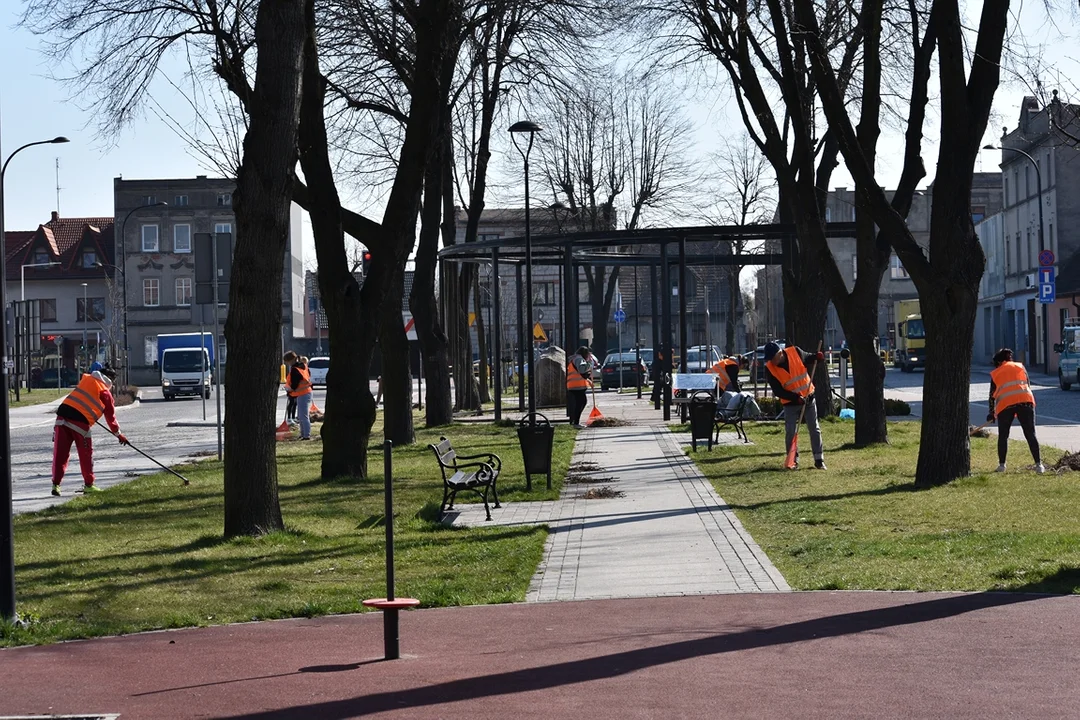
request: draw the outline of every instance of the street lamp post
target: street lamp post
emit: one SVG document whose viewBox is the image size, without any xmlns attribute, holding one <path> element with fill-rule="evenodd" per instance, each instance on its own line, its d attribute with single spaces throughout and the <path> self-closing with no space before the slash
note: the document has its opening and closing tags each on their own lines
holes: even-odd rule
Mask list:
<svg viewBox="0 0 1080 720">
<path fill-rule="evenodd" d="M 1016 152 L 1024 156 L 1034 167 L 1036 173 L 1038 204 L 1038 216 L 1039 224 L 1037 236 L 1040 254 L 1046 248 L 1044 238 L 1044 227 L 1041 173 L 1039 165 L 1033 156 L 1026 152 L 1013 147 L 996 146 L 989 144 L 984 146 L 984 149 Z M 1049 375 L 1049 356 L 1048 317 L 1047 309 L 1044 304 L 1042 315 L 1042 326 L 1044 358 L 1043 372 Z"/>
<path fill-rule="evenodd" d="M 0 418 L 0 461 L 3 465 L 4 476 L 0 482 L 3 494 L 0 523 L 0 619 L 11 621 L 16 620 L 15 607 L 14 552 L 13 531 L 13 488 L 11 472 L 10 428 L 7 383 L 8 376 L 6 324 L 0 323 L 0 352 L 3 358 L 3 366 L 0 371 L 4 380 Z M 0 239 L 4 238 L 4 180 L 8 164 L 22 150 L 37 145 L 66 143 L 70 141 L 65 137 L 59 136 L 52 139 L 24 144 L 11 153 L 0 167 Z M 6 252 L 0 252 L 0 309 L 6 309 L 7 304 L 6 289 Z"/>
<path fill-rule="evenodd" d="M 528 416 L 531 424 L 535 422 L 535 360 L 531 341 L 533 322 L 532 254 L 530 219 L 529 172 L 529 157 L 534 141 L 535 133 L 543 130 L 538 124 L 526 120 L 514 123 L 509 129 L 514 143 L 522 157 L 524 165 L 525 199 L 525 288 L 526 303 L 525 335 L 529 342 L 529 371 L 527 380 L 528 390 Z M 523 150 L 516 136 L 528 133 L 528 140 Z"/>
<path fill-rule="evenodd" d="M 130 352 L 128 336 L 128 312 L 126 272 L 121 271 L 123 282 L 123 358 L 123 385 L 130 385 L 129 367 L 130 363 Z M 120 224 L 118 234 L 121 253 L 121 263 L 126 269 L 126 240 L 125 233 L 127 220 L 136 212 L 150 208 L 168 206 L 168 202 L 160 201 L 155 203 L 134 207 L 128 212 Z"/>
</svg>

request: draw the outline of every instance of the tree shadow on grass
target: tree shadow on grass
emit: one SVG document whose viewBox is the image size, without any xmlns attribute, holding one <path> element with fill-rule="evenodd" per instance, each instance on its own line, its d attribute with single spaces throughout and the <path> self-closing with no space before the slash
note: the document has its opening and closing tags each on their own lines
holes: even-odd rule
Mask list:
<svg viewBox="0 0 1080 720">
<path fill-rule="evenodd" d="M 921 492 L 922 488 L 917 488 L 912 484 L 896 485 L 850 492 L 822 495 L 810 495 L 745 504 L 729 503 L 733 509 L 754 510 L 772 506 L 790 503 L 817 502 L 826 502 L 861 497 L 872 497 L 903 493 L 910 493 Z"/>
</svg>

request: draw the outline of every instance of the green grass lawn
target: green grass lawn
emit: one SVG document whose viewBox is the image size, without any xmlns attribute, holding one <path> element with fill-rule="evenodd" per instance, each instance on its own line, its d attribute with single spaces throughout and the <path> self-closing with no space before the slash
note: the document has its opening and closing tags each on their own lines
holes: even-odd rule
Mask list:
<svg viewBox="0 0 1080 720">
<path fill-rule="evenodd" d="M 918 454 L 919 422 L 889 423 L 890 446 L 852 449 L 853 423 L 829 422 L 822 423 L 828 471 L 783 471 L 783 424 L 746 424 L 754 445 L 717 448 L 690 454 L 794 589 L 897 590 L 1016 590 L 1069 593 L 1080 592 L 1080 473 L 1036 475 L 1033 471 L 1018 469 L 1032 464 L 1025 442 L 1011 443 L 1008 472 L 1000 475 L 991 472 L 997 467 L 996 438 L 972 438 L 973 475 L 936 489 L 914 490 L 913 477 Z M 800 435 L 803 465 L 812 465 L 805 429 Z M 1053 463 L 1063 454 L 1058 450 L 1044 447 L 1044 462 Z"/>
<path fill-rule="evenodd" d="M 278 444 L 280 503 L 287 530 L 262 537 L 222 540 L 222 469 L 218 462 L 203 462 L 180 469 L 192 482 L 185 488 L 172 475 L 156 474 L 37 513 L 18 516 L 15 523 L 17 595 L 19 615 L 30 620 L 29 629 L 0 628 L 0 645 L 35 643 L 153 629 L 361 611 L 362 599 L 385 596 L 383 466 L 381 431 L 377 426 L 369 456 L 369 480 L 319 480 L 319 442 Z M 575 431 L 567 426 L 557 427 L 553 461 L 555 488 L 545 492 L 543 480 L 527 495 L 520 449 L 514 429 L 489 425 L 460 425 L 417 432 L 417 444 L 394 450 L 396 594 L 418 598 L 424 607 L 521 601 L 542 554 L 547 531 L 541 527 L 449 529 L 435 523 L 441 496 L 441 478 L 428 444 L 446 434 L 463 453 L 496 452 L 504 461 L 499 486 L 502 502 L 557 498 L 570 459 Z"/>
<path fill-rule="evenodd" d="M 9 407 L 14 408 L 42 404 L 57 400 L 67 395 L 71 390 L 71 388 L 66 388 L 61 390 L 56 388 L 36 388 L 28 392 L 25 389 L 20 391 L 20 399 L 16 402 L 13 393 L 9 394 Z"/>
</svg>

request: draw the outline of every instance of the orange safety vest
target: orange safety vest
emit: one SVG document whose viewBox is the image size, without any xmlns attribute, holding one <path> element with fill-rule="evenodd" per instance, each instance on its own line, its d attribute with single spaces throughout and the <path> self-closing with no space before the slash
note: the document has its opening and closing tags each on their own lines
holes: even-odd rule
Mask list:
<svg viewBox="0 0 1080 720">
<path fill-rule="evenodd" d="M 566 386 L 568 390 L 582 390 L 591 389 L 593 385 L 591 378 L 583 376 L 577 369 L 574 362 L 575 357 L 583 359 L 580 355 L 574 355 L 568 362 L 567 367 Z"/>
<path fill-rule="evenodd" d="M 730 376 L 727 368 L 733 365 L 737 366 L 739 362 L 730 358 L 724 358 L 719 361 L 711 368 L 711 372 L 717 376 L 719 388 L 721 392 L 725 391 L 730 383 Z"/>
<path fill-rule="evenodd" d="M 312 384 L 310 380 L 310 370 L 306 367 L 302 368 L 294 368 L 302 375 L 302 380 L 299 386 L 295 389 L 288 390 L 287 393 L 290 397 L 298 397 L 312 393 Z"/>
<path fill-rule="evenodd" d="M 1029 387 L 1028 376 L 1024 367 L 1021 363 L 1010 361 L 1004 363 L 990 373 L 995 386 L 994 398 L 995 402 L 994 412 L 999 415 L 1006 407 L 1026 403 L 1035 405 L 1035 398 Z"/>
<path fill-rule="evenodd" d="M 89 374 L 84 374 L 75 388 L 64 400 L 61 404 L 71 407 L 79 412 L 87 421 L 90 426 L 103 416 L 105 406 L 100 397 L 101 392 L 108 390 L 108 385 Z"/>
<path fill-rule="evenodd" d="M 806 367 L 797 349 L 793 345 L 782 351 L 788 359 L 788 369 L 782 368 L 775 364 L 774 360 L 770 360 L 767 364 L 768 369 L 780 382 L 784 389 L 805 398 L 812 394 L 815 389 Z M 791 404 L 792 401 L 781 398 L 781 404 Z"/>
</svg>

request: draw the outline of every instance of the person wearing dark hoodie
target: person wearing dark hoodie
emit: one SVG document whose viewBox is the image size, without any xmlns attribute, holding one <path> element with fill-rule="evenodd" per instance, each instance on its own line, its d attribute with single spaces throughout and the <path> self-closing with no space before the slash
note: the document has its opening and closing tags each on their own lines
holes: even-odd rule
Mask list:
<svg viewBox="0 0 1080 720">
<path fill-rule="evenodd" d="M 54 427 L 52 471 L 52 495 L 59 496 L 61 483 L 67 468 L 72 443 L 76 446 L 84 483 L 84 492 L 95 492 L 101 490 L 94 484 L 95 478 L 93 470 L 93 449 L 90 429 L 103 415 L 110 431 L 123 444 L 129 444 L 127 439 L 121 432 L 115 416 L 115 404 L 110 390 L 117 373 L 107 364 L 101 369 L 82 375 L 79 383 L 57 408 Z"/>
</svg>

